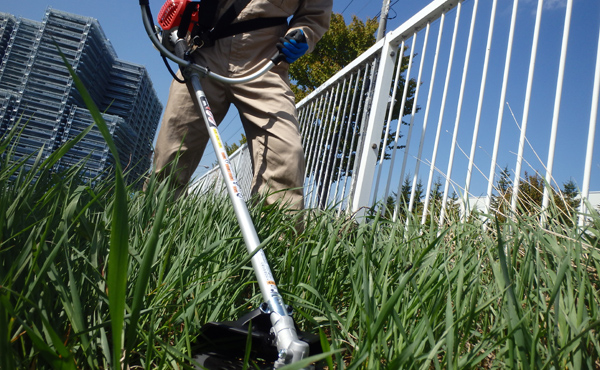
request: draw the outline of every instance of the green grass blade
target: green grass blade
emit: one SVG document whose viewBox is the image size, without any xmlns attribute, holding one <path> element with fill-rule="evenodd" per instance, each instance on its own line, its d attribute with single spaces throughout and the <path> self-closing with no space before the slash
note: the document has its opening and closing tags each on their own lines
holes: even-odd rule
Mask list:
<svg viewBox="0 0 600 370">
<path fill-rule="evenodd" d="M 331 350 L 328 339 L 327 338 L 324 331 L 320 328 L 319 327 L 319 332 L 320 342 L 322 349 L 323 352 L 330 352 Z M 331 369 L 335 368 L 334 367 L 332 356 L 327 356 L 329 357 L 326 357 L 327 366 Z"/>
<path fill-rule="evenodd" d="M 4 354 L 0 358 L 0 368 L 5 369 L 12 369 L 15 367 L 14 364 L 13 354 L 10 345 L 10 333 L 9 329 L 10 315 L 7 308 L 4 306 L 9 304 L 8 301 L 7 293 L 4 288 L 0 287 L 0 352 Z"/>
<path fill-rule="evenodd" d="M 326 358 L 342 352 L 342 350 L 336 350 L 334 351 L 327 352 L 317 355 L 311 356 L 295 363 L 287 365 L 281 368 L 281 370 L 298 370 L 303 369 L 314 363 L 322 360 Z"/>
<path fill-rule="evenodd" d="M 446 310 L 446 314 L 445 312 L 446 320 L 446 333 L 447 369 L 453 370 L 454 366 L 454 342 L 455 338 L 454 331 L 454 319 L 453 310 L 451 290 L 447 292 Z"/>
<path fill-rule="evenodd" d="M 252 321 L 250 321 L 248 325 L 248 334 L 247 332 L 245 351 L 243 363 L 243 370 L 247 370 L 248 369 L 248 365 L 250 361 L 250 357 L 252 344 Z"/>
<path fill-rule="evenodd" d="M 506 258 L 504 244 L 500 231 L 499 221 L 496 218 L 496 223 L 498 234 L 497 250 L 505 286 L 507 291 L 508 301 L 508 315 L 509 327 L 513 335 L 518 352 L 520 362 L 524 367 L 525 369 L 529 369 L 529 360 L 530 346 L 526 339 L 522 324 L 524 319 L 524 318 L 520 312 L 520 308 L 510 279 Z"/>
<path fill-rule="evenodd" d="M 155 261 L 156 251 L 165 211 L 167 198 L 169 194 L 167 186 L 164 186 L 159 195 L 159 204 L 149 237 L 146 241 L 145 247 L 143 248 L 144 254 L 135 286 L 133 301 L 131 309 L 131 315 L 126 335 L 127 344 L 126 349 L 127 358 L 128 357 L 135 343 L 137 335 L 137 327 L 141 310 L 143 305 L 143 301 L 148 284 L 151 268 Z M 147 196 L 154 196 L 152 194 Z"/>
<path fill-rule="evenodd" d="M 59 52 L 64 63 L 67 67 L 75 85 L 99 130 L 104 138 L 115 161 L 115 192 L 112 213 L 112 218 L 110 240 L 110 248 L 108 266 L 107 285 L 112 328 L 113 350 L 112 357 L 114 366 L 120 362 L 123 348 L 123 335 L 125 308 L 126 304 L 125 300 L 129 259 L 128 246 L 129 231 L 126 189 L 117 149 L 109 130 L 99 110 L 83 84 L 57 45 Z"/>
<path fill-rule="evenodd" d="M 33 328 L 15 314 L 14 309 L 10 304 L 7 295 L 0 295 L 0 302 L 4 307 L 15 319 L 25 331 L 37 350 L 48 363 L 55 369 L 75 370 L 76 368 L 72 358 L 71 352 L 66 348 L 48 320 L 43 314 L 40 315 L 42 322 L 44 328 L 50 337 L 53 347 L 48 344 L 44 338 Z"/>
</svg>

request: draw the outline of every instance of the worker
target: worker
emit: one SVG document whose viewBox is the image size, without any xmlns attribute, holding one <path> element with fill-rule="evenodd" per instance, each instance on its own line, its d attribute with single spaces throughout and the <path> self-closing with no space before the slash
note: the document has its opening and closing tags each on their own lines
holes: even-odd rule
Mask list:
<svg viewBox="0 0 600 370">
<path fill-rule="evenodd" d="M 209 78 L 202 78 L 201 83 L 217 124 L 223 120 L 231 104 L 237 108 L 245 131 L 253 169 L 252 194 L 269 194 L 266 200 L 268 205 L 280 201 L 291 209 L 300 210 L 304 207 L 303 190 L 305 162 L 298 125 L 294 95 L 289 85 L 288 69 L 290 64 L 307 52 L 311 52 L 317 42 L 328 29 L 333 0 L 215 0 L 216 5 L 214 21 L 204 30 L 211 30 L 221 22 L 220 31 L 208 36 L 188 35 L 188 39 L 206 39 L 208 42 L 196 42 L 198 49 L 191 54 L 193 62 L 223 76 L 235 78 L 249 75 L 260 69 L 277 51 L 277 46 L 285 56 L 285 60 L 257 79 L 243 84 L 224 84 Z M 155 147 L 154 172 L 175 173 L 176 198 L 186 191 L 188 182 L 198 166 L 208 141 L 209 136 L 196 102 L 192 98 L 193 90 L 189 83 L 183 84 L 174 80 L 171 85 L 167 104 Z M 232 24 L 223 26 L 225 17 L 233 18 Z M 171 164 L 179 154 L 176 166 Z M 227 35 L 240 30 L 244 32 Z"/>
</svg>

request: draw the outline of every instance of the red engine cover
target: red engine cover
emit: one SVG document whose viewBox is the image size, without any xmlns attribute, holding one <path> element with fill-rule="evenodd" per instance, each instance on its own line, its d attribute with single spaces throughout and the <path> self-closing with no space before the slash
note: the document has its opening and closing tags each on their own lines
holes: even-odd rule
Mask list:
<svg viewBox="0 0 600 370">
<path fill-rule="evenodd" d="M 192 1 L 190 0 L 167 0 L 163 5 L 158 15 L 158 22 L 160 26 L 163 30 L 170 30 L 175 27 L 179 26 L 181 22 L 183 14 L 186 8 Z M 193 21 L 198 21 L 198 12 L 196 11 L 192 13 L 192 22 L 190 22 L 190 32 L 193 25 Z"/>
</svg>

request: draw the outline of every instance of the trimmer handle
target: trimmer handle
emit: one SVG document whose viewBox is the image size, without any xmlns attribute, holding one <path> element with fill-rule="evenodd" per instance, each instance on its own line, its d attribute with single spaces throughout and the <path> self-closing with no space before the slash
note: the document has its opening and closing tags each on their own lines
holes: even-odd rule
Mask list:
<svg viewBox="0 0 600 370">
<path fill-rule="evenodd" d="M 186 40 L 182 38 L 179 38 L 175 44 L 174 49 L 174 53 L 177 57 L 182 59 L 184 60 L 188 60 L 188 56 L 187 52 L 188 50 L 188 46 Z"/>
<path fill-rule="evenodd" d="M 273 64 L 277 65 L 281 62 L 286 60 L 286 56 L 280 51 L 272 58 L 271 57 L 271 62 L 273 62 Z"/>
</svg>

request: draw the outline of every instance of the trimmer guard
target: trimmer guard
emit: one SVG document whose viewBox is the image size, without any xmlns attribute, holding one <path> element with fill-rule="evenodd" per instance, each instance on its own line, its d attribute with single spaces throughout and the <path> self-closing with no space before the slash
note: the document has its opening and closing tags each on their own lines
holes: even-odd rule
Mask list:
<svg viewBox="0 0 600 370">
<path fill-rule="evenodd" d="M 259 308 L 248 313 L 236 321 L 220 322 L 209 322 L 202 327 L 194 346 L 195 359 L 198 364 L 207 369 L 241 369 L 243 365 L 243 360 L 246 353 L 246 346 L 249 340 L 251 341 L 250 358 L 262 369 L 273 369 L 273 363 L 279 358 L 269 314 Z M 296 331 L 300 340 L 308 343 L 311 355 L 322 353 L 319 336 L 313 334 L 300 332 L 296 325 Z"/>
</svg>

